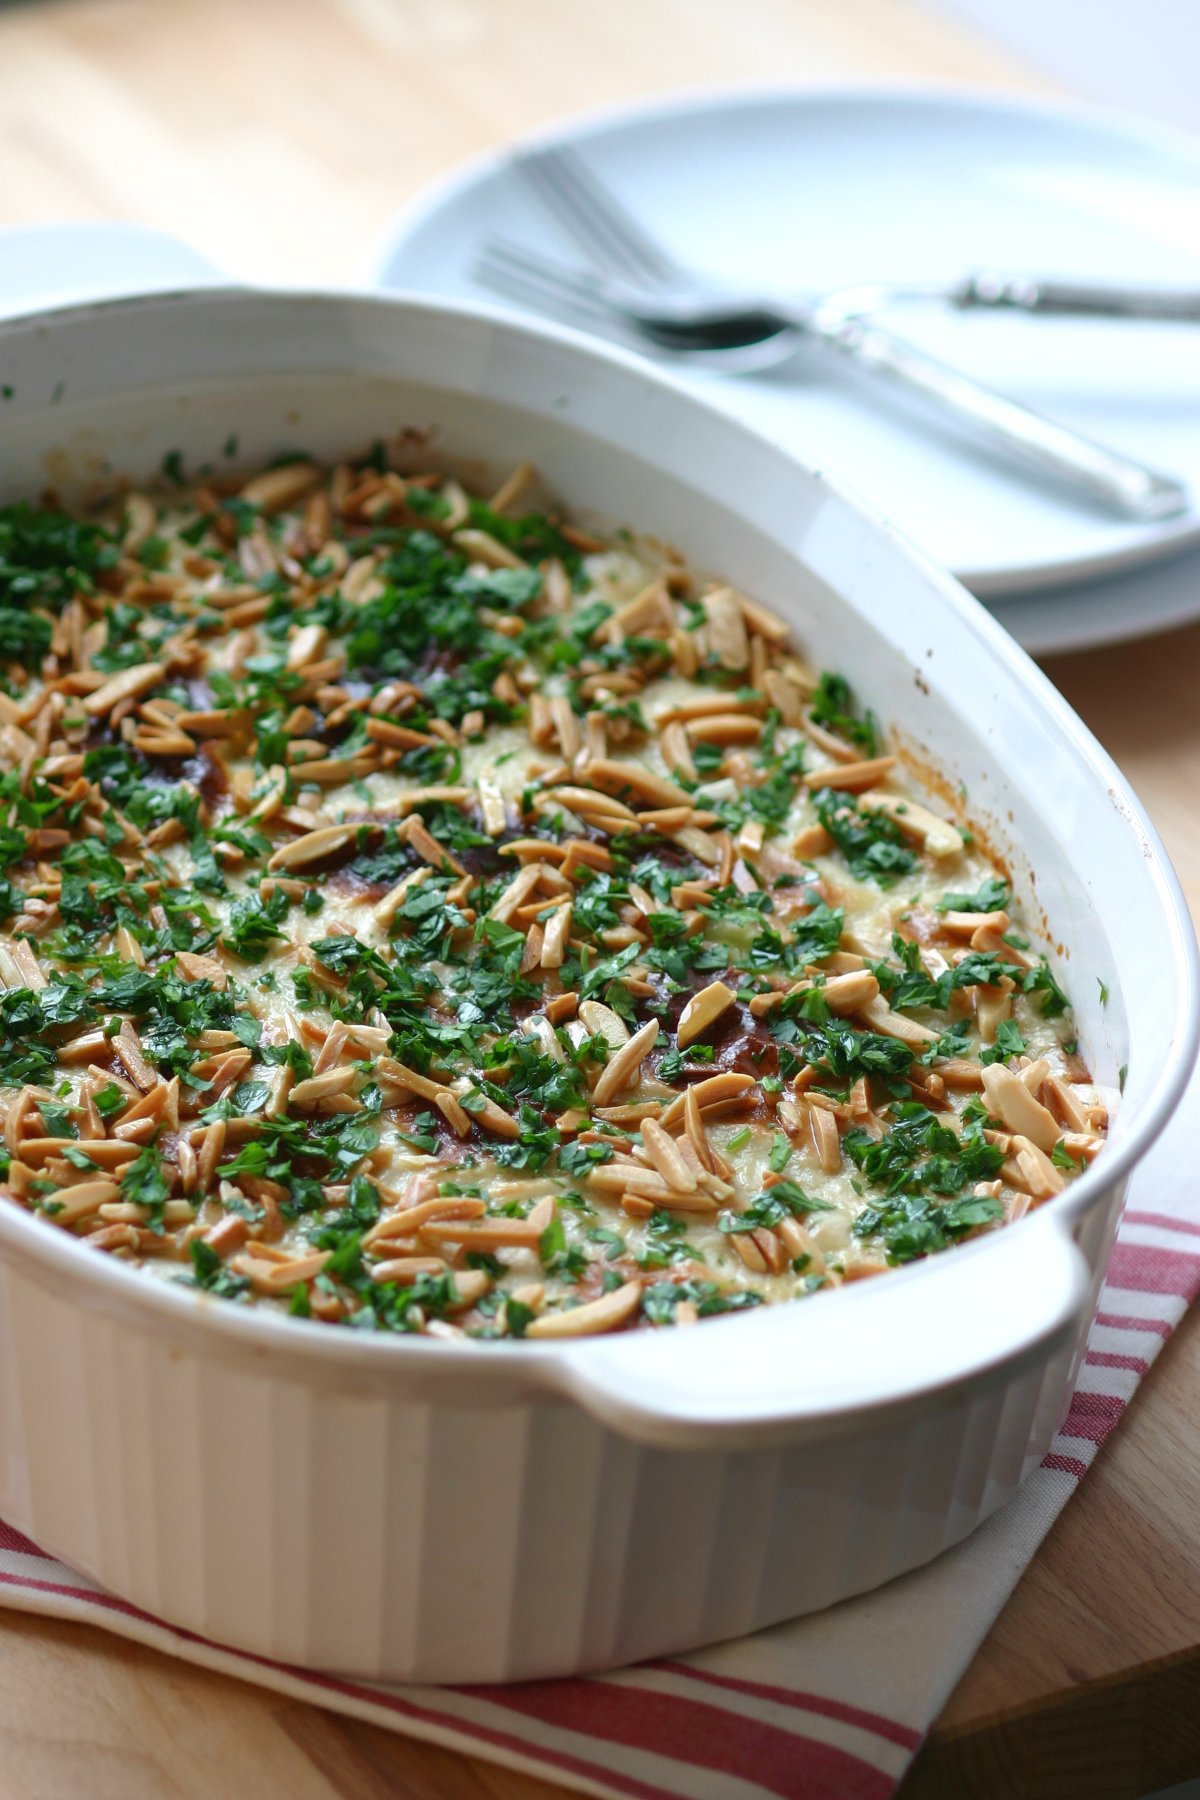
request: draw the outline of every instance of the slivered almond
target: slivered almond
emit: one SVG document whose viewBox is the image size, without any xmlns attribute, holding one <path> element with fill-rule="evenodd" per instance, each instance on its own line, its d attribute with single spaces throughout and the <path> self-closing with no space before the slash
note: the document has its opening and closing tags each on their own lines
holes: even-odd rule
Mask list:
<svg viewBox="0 0 1200 1800">
<path fill-rule="evenodd" d="M 371 1266 L 369 1273 L 375 1282 L 394 1282 L 400 1285 L 412 1285 L 421 1274 L 438 1275 L 446 1271 L 447 1265 L 441 1257 L 410 1256 L 391 1259 Z"/>
<path fill-rule="evenodd" d="M 1071 1132 L 1093 1136 L 1092 1130 L 1086 1115 L 1070 1085 L 1057 1076 L 1049 1075 L 1045 1085 L 1045 1090 L 1049 1096 L 1052 1108 L 1063 1123 Z"/>
<path fill-rule="evenodd" d="M 392 924 L 407 894 L 427 881 L 432 873 L 430 866 L 426 865 L 411 872 L 400 880 L 372 909 L 375 919 L 386 929 Z"/>
<path fill-rule="evenodd" d="M 766 1259 L 756 1240 L 756 1235 L 744 1232 L 730 1233 L 728 1241 L 748 1269 L 757 1274 L 769 1273 Z"/>
<path fill-rule="evenodd" d="M 415 1094 L 421 1098 L 436 1102 L 437 1095 L 445 1085 L 419 1073 L 389 1056 L 382 1056 L 377 1065 L 377 1075 L 390 1086 Z"/>
<path fill-rule="evenodd" d="M 491 1098 L 476 1092 L 471 1095 L 471 1105 L 463 1107 L 474 1123 L 498 1136 L 514 1139 L 520 1135 L 519 1123 Z M 462 1104 L 464 1095 L 471 1093 L 471 1083 L 464 1078 L 455 1083 L 454 1091 Z"/>
<path fill-rule="evenodd" d="M 641 1130 L 643 1142 L 654 1167 L 672 1189 L 681 1194 L 693 1193 L 696 1185 L 695 1177 L 674 1139 L 652 1118 L 642 1121 Z"/>
<path fill-rule="evenodd" d="M 265 514 L 272 514 L 291 506 L 308 497 L 320 484 L 323 478 L 322 472 L 315 464 L 305 461 L 295 461 L 267 470 L 248 481 L 241 490 L 240 498 Z"/>
<path fill-rule="evenodd" d="M 231 1269 L 248 1280 L 254 1291 L 266 1295 L 277 1295 L 313 1279 L 320 1274 L 332 1255 L 332 1251 L 314 1251 L 302 1257 L 289 1257 L 283 1261 L 268 1259 L 265 1253 L 271 1246 L 256 1244 L 253 1249 L 237 1253 L 229 1260 Z"/>
<path fill-rule="evenodd" d="M 524 865 L 490 909 L 488 916 L 507 924 L 515 912 L 540 883 L 542 875 L 542 865 L 536 861 Z"/>
<path fill-rule="evenodd" d="M 639 765 L 606 758 L 595 758 L 588 765 L 586 773 L 590 785 L 621 796 L 627 792 L 642 796 L 656 807 L 686 806 L 690 809 L 694 804 L 688 792 L 674 783 L 653 774 Z"/>
<path fill-rule="evenodd" d="M 687 733 L 681 722 L 673 721 L 661 727 L 659 741 L 663 756 L 669 768 L 675 773 L 690 781 L 698 781 L 698 772 L 692 756 Z M 683 813 L 679 823 L 684 823 L 691 811 Z"/>
<path fill-rule="evenodd" d="M 353 1089 L 359 1078 L 359 1071 L 352 1065 L 330 1069 L 299 1082 L 293 1087 L 289 1096 L 289 1106 L 304 1108 L 313 1106 L 332 1096 L 345 1093 Z"/>
<path fill-rule="evenodd" d="M 593 1105 L 608 1105 L 637 1080 L 643 1061 L 658 1037 L 660 1027 L 658 1019 L 653 1019 L 638 1030 L 610 1059 L 601 1074 L 592 1095 Z"/>
<path fill-rule="evenodd" d="M 427 1222 L 438 1219 L 476 1220 L 484 1216 L 486 1209 L 483 1201 L 473 1196 L 437 1196 L 387 1214 L 368 1230 L 362 1242 L 369 1248 L 379 1242 L 415 1237 Z"/>
<path fill-rule="evenodd" d="M 691 719 L 686 726 L 686 734 L 690 741 L 717 745 L 743 745 L 757 742 L 762 736 L 763 726 L 761 720 L 749 714 L 729 712 Z"/>
<path fill-rule="evenodd" d="M 435 1096 L 435 1103 L 439 1110 L 458 1136 L 464 1140 L 470 1135 L 470 1118 L 456 1096 L 448 1089 L 442 1089 Z"/>
<path fill-rule="evenodd" d="M 976 1018 L 982 1041 L 989 1045 L 995 1042 L 999 1024 L 1012 1016 L 1012 995 L 1009 989 L 982 984 L 975 989 L 976 999 L 975 1004 Z"/>
<path fill-rule="evenodd" d="M 519 555 L 509 549 L 488 533 L 475 529 L 462 529 L 453 533 L 453 542 L 474 560 L 493 568 L 507 568 L 522 569 L 529 566 Z"/>
<path fill-rule="evenodd" d="M 798 859 L 805 860 L 818 856 L 827 854 L 833 849 L 833 841 L 823 825 L 816 824 L 805 828 L 796 835 L 792 843 L 792 852 Z"/>
<path fill-rule="evenodd" d="M 827 1173 L 836 1173 L 842 1166 L 841 1144 L 835 1117 L 828 1111 L 810 1105 L 806 1108 L 807 1120 L 814 1149 L 822 1170 Z"/>
<path fill-rule="evenodd" d="M 290 773 L 298 788 L 306 785 L 339 786 L 360 779 L 373 771 L 376 765 L 374 756 L 369 752 L 362 752 L 350 758 L 323 757 L 289 764 Z"/>
<path fill-rule="evenodd" d="M 1020 969 L 1027 969 L 1032 966 L 1028 957 L 1006 942 L 998 932 L 986 926 L 980 926 L 972 935 L 970 941 L 972 949 L 986 953 L 990 953 Z"/>
<path fill-rule="evenodd" d="M 791 634 L 791 627 L 780 615 L 760 602 L 752 600 L 738 593 L 738 602 L 749 629 L 776 644 L 785 644 Z"/>
<path fill-rule="evenodd" d="M 1029 1139 L 1045 1152 L 1052 1151 L 1062 1132 L 1053 1114 L 1036 1100 L 1020 1076 L 999 1062 L 982 1068 L 981 1080 L 989 1111 L 1011 1131 Z"/>
<path fill-rule="evenodd" d="M 159 1077 L 146 1061 L 143 1054 L 140 1041 L 132 1025 L 126 1019 L 113 1042 L 115 1048 L 135 1085 L 143 1091 L 147 1091 L 159 1082 Z"/>
<path fill-rule="evenodd" d="M 754 1076 L 729 1071 L 714 1075 L 689 1086 L 684 1095 L 677 1096 L 660 1116 L 659 1123 L 666 1127 L 683 1122 L 685 1105 L 693 1101 L 702 1114 L 703 1109 L 747 1094 L 756 1084 Z"/>
<path fill-rule="evenodd" d="M 969 937 L 982 927 L 999 933 L 1009 930 L 1011 922 L 1009 914 L 1004 911 L 994 911 L 986 913 L 962 912 L 949 910 L 938 915 L 938 924 L 941 932 Z"/>
<path fill-rule="evenodd" d="M 721 666 L 732 671 L 740 671 L 747 667 L 749 660 L 749 640 L 744 616 L 737 596 L 731 588 L 726 587 L 704 596 L 701 603 L 707 619 L 707 634 L 711 651 Z"/>
<path fill-rule="evenodd" d="M 564 963 L 572 922 L 572 904 L 568 902 L 558 908 L 545 924 L 540 959 L 541 966 L 547 968 L 559 968 Z"/>
<path fill-rule="evenodd" d="M 188 952 L 176 952 L 176 968 L 186 982 L 209 981 L 217 991 L 225 991 L 228 984 L 227 972 L 218 957 Z"/>
<path fill-rule="evenodd" d="M 480 772 L 477 778 L 477 785 L 483 828 L 492 838 L 501 835 L 507 827 L 507 814 L 504 794 L 493 769 L 487 769 Z"/>
<path fill-rule="evenodd" d="M 391 748 L 412 749 L 434 744 L 441 741 L 431 733 L 399 724 L 387 718 L 373 717 L 366 722 L 366 732 L 369 739 Z"/>
<path fill-rule="evenodd" d="M 961 1090 L 982 1089 L 982 1070 L 980 1064 L 966 1059 L 951 1058 L 937 1063 L 937 1072 L 947 1087 Z"/>
<path fill-rule="evenodd" d="M 518 1247 L 532 1248 L 536 1246 L 544 1228 L 531 1218 L 523 1219 L 496 1217 L 476 1220 L 434 1219 L 421 1226 L 419 1236 L 430 1243 L 452 1243 L 468 1248 L 487 1250 Z"/>
<path fill-rule="evenodd" d="M 819 990 L 831 1012 L 841 1016 L 847 1016 L 866 1008 L 879 994 L 878 980 L 866 969 L 828 977 Z"/>
<path fill-rule="evenodd" d="M 626 636 L 669 636 L 675 625 L 674 613 L 663 580 L 658 578 L 618 609 L 601 629 L 599 636 L 618 643 Z"/>
<path fill-rule="evenodd" d="M 870 790 L 896 766 L 896 757 L 884 756 L 839 765 L 809 773 L 803 777 L 804 784 L 811 790 L 828 788 L 840 791 L 861 793 Z M 884 795 L 880 799 L 889 800 L 893 797 Z"/>
<path fill-rule="evenodd" d="M 676 1037 L 677 1046 L 682 1050 L 701 1036 L 736 1001 L 736 994 L 723 982 L 718 980 L 711 983 L 688 1000 L 680 1016 Z"/>
<path fill-rule="evenodd" d="M 900 1013 L 892 1010 L 880 994 L 860 1007 L 859 1014 L 877 1033 L 894 1038 L 914 1048 L 923 1049 L 937 1040 L 937 1033 Z"/>
<path fill-rule="evenodd" d="M 1001 1176 L 1006 1182 L 1031 1194 L 1035 1200 L 1048 1199 L 1061 1192 L 1065 1186 L 1064 1174 L 1055 1167 L 1046 1153 L 1028 1137 L 1017 1135 L 1012 1138 L 1012 1153 L 1001 1169 Z"/>
<path fill-rule="evenodd" d="M 614 1194 L 632 1192 L 665 1202 L 666 1198 L 671 1190 L 665 1178 L 657 1169 L 633 1163 L 627 1159 L 617 1159 L 610 1163 L 598 1165 L 590 1170 L 585 1178 L 585 1185 L 592 1191 Z"/>
<path fill-rule="evenodd" d="M 525 1337 L 540 1340 L 595 1335 L 615 1330 L 629 1322 L 641 1307 L 642 1282 L 633 1280 L 595 1300 L 574 1307 L 537 1315 L 526 1327 Z"/>
<path fill-rule="evenodd" d="M 377 808 L 377 816 L 396 814 L 408 815 L 423 804 L 447 804 L 464 808 L 474 804 L 477 791 L 472 787 L 444 784 L 429 784 L 404 791 L 393 800 L 386 801 Z"/>
<path fill-rule="evenodd" d="M 42 1198 L 41 1204 L 46 1216 L 55 1223 L 66 1226 L 97 1211 L 101 1205 L 117 1201 L 120 1196 L 120 1187 L 111 1180 L 98 1179 L 84 1181 L 65 1188 L 59 1188 Z"/>
<path fill-rule="evenodd" d="M 153 689 L 161 680 L 165 672 L 165 665 L 160 662 L 149 662 L 135 665 L 114 676 L 83 699 L 83 710 L 93 717 L 100 717 L 109 712 L 123 700 L 137 698 Z"/>
<path fill-rule="evenodd" d="M 415 854 L 432 867 L 440 871 L 448 869 L 461 876 L 467 873 L 462 863 L 433 836 L 417 816 L 412 815 L 398 828 L 397 837 L 408 844 Z"/>
<path fill-rule="evenodd" d="M 589 1036 L 601 1035 L 614 1050 L 619 1050 L 630 1041 L 631 1034 L 623 1019 L 614 1010 L 603 1003 L 593 1000 L 585 1000 L 578 1005 L 578 1016 Z"/>
<path fill-rule="evenodd" d="M 673 835 L 676 842 L 691 853 L 696 859 L 707 867 L 718 867 L 721 861 L 721 847 L 713 837 L 693 824 L 686 824 L 678 829 Z"/>
<path fill-rule="evenodd" d="M 309 868 L 338 853 L 353 844 L 362 828 L 354 823 L 319 827 L 307 832 L 276 850 L 267 861 L 268 870 Z"/>
<path fill-rule="evenodd" d="M 578 721 L 568 699 L 563 696 L 554 696 L 549 702 L 551 714 L 562 755 L 571 762 L 582 748 L 582 738 Z"/>
<path fill-rule="evenodd" d="M 531 463 L 523 460 L 509 475 L 497 490 L 489 502 L 489 511 L 502 515 L 528 488 L 535 477 L 535 472 Z"/>
<path fill-rule="evenodd" d="M 964 837 L 956 827 L 921 804 L 906 797 L 873 791 L 873 783 L 870 791 L 862 793 L 859 804 L 861 810 L 886 815 L 906 837 L 922 846 L 929 855 L 939 860 L 950 860 L 962 854 Z"/>
<path fill-rule="evenodd" d="M 635 824 L 638 816 L 633 809 L 618 799 L 606 793 L 584 787 L 565 785 L 560 785 L 546 790 L 545 797 L 573 810 L 581 812 L 587 811 Z"/>
<path fill-rule="evenodd" d="M 327 627 L 318 623 L 309 623 L 298 628 L 288 644 L 285 666 L 289 672 L 301 672 L 321 657 L 328 639 Z"/>
</svg>

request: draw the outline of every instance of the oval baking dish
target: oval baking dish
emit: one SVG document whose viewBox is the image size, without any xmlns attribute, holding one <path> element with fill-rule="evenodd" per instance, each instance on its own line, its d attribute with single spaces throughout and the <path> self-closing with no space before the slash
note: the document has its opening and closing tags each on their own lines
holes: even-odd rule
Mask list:
<svg viewBox="0 0 1200 1800">
<path fill-rule="evenodd" d="M 1114 767 L 1037 670 L 968 596 L 828 482 L 630 358 L 481 312 L 415 302 L 209 290 L 41 314 L 0 326 L 6 428 L 0 500 L 150 474 L 173 449 L 198 466 L 236 432 L 246 468 L 296 443 L 328 459 L 405 428 L 428 436 L 431 455 L 502 470 L 528 457 L 573 511 L 653 534 L 783 613 L 820 666 L 850 669 L 863 698 L 916 757 L 966 789 L 968 813 L 1005 857 L 1028 916 L 1047 922 L 1095 1078 L 1121 1097 L 1105 1152 L 1068 1192 L 1012 1229 L 817 1301 L 706 1322 L 701 1329 L 555 1344 L 396 1341 L 261 1313 L 146 1278 L 8 1205 L 0 1213 L 0 1515 L 123 1597 L 185 1628 L 272 1657 L 365 1675 L 415 1680 L 497 1680 L 566 1673 L 694 1647 L 833 1602 L 928 1560 L 998 1507 L 1046 1449 L 1080 1352 L 1129 1171 L 1165 1121 L 1189 1071 L 1196 1035 L 1194 940 L 1180 893 L 1151 828 Z"/>
</svg>

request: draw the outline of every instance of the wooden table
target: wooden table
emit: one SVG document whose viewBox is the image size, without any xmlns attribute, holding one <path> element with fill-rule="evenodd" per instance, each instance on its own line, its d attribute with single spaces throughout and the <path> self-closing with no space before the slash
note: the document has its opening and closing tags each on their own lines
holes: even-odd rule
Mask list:
<svg viewBox="0 0 1200 1800">
<path fill-rule="evenodd" d="M 391 213 L 437 173 L 513 132 L 576 109 L 703 81 L 902 78 L 1049 89 L 1050 84 L 994 46 L 901 0 L 515 0 L 62 0 L 0 11 L 0 225 L 66 217 L 126 217 L 175 230 L 228 270 L 253 278 L 356 280 Z M 963 1679 L 902 1790 L 906 1800 L 1020 1795 L 1025 1800 L 1126 1800 L 1200 1771 L 1200 1478 L 1189 1432 L 1200 1391 L 1200 1320 L 1168 1346 L 1123 1427 L 1057 1525 Z M 0 1613 L 0 1800 L 221 1800 L 252 1793 L 260 1800 L 375 1800 L 397 1795 L 534 1800 L 563 1791 L 197 1670 L 93 1630 Z M 1200 900 L 1200 707 L 1200 626 L 1134 647 L 1055 660 L 1050 672 L 1149 801 L 1195 906 Z"/>
</svg>

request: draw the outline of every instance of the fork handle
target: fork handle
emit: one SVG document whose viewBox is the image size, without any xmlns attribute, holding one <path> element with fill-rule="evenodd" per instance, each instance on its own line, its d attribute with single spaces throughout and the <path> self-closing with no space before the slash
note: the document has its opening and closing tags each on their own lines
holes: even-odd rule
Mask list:
<svg viewBox="0 0 1200 1800">
<path fill-rule="evenodd" d="M 916 394 L 1025 466 L 1052 476 L 1125 515 L 1145 521 L 1168 518 L 1186 510 L 1191 502 L 1186 486 L 1014 402 L 865 319 L 822 317 L 819 311 L 804 323 L 832 348 L 901 389 Z"/>
<path fill-rule="evenodd" d="M 1016 310 L 1024 312 L 1154 320 L 1183 323 L 1200 323 L 1200 290 L 1055 279 L 985 270 L 969 274 L 947 296 L 953 305 L 965 310 L 982 308 Z"/>
</svg>

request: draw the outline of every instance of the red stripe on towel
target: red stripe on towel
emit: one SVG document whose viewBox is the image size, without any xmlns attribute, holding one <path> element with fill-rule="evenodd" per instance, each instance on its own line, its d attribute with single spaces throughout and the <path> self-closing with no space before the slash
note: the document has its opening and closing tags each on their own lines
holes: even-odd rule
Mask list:
<svg viewBox="0 0 1200 1800">
<path fill-rule="evenodd" d="M 914 1752 L 922 1742 L 921 1733 L 886 1717 L 829 1697 L 747 1680 L 695 1668 L 684 1662 L 661 1660 L 649 1665 L 705 1683 L 836 1719 L 869 1731 Z"/>
<path fill-rule="evenodd" d="M 1186 1301 L 1193 1297 L 1200 1283 L 1200 1251 L 1169 1250 L 1118 1242 L 1114 1248 L 1107 1273 L 1107 1284 L 1112 1287 L 1171 1296 Z"/>
<path fill-rule="evenodd" d="M 729 1713 L 710 1703 L 602 1681 L 566 1680 L 504 1687 L 459 1687 L 456 1692 L 488 1701 L 553 1727 L 638 1749 L 753 1783 L 788 1800 L 802 1793 L 805 1800 L 884 1800 L 893 1792 L 896 1779 L 855 1756 L 818 1740 Z"/>
</svg>

